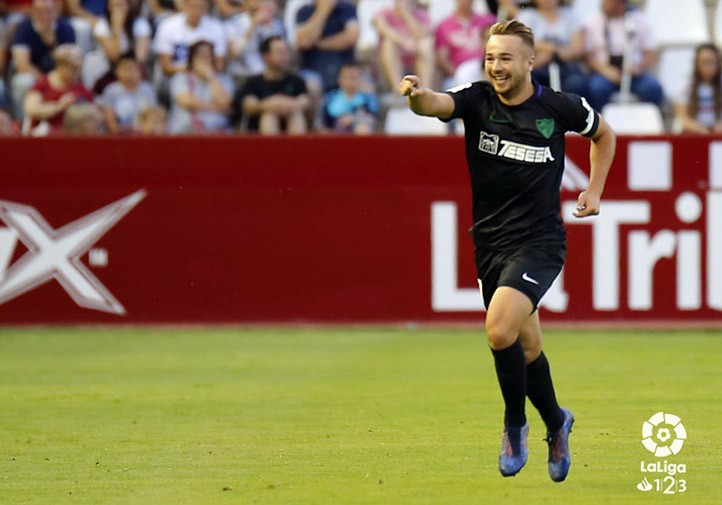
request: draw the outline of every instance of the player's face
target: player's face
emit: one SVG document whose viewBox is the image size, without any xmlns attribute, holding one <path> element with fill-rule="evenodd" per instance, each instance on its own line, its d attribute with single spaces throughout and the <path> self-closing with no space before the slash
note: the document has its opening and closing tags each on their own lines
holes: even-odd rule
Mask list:
<svg viewBox="0 0 722 505">
<path fill-rule="evenodd" d="M 513 35 L 492 35 L 487 42 L 485 61 L 485 69 L 487 77 L 497 93 L 507 99 L 512 99 L 523 91 L 525 85 L 530 79 L 530 75 L 533 64 L 533 51 L 520 37 Z"/>
</svg>

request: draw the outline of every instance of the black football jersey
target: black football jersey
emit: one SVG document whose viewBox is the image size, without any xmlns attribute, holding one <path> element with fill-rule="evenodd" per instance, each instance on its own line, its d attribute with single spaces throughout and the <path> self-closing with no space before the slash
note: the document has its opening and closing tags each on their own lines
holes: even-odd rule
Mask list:
<svg viewBox="0 0 722 505">
<path fill-rule="evenodd" d="M 540 239 L 565 240 L 565 234 L 560 214 L 560 187 L 565 157 L 565 135 L 569 130 L 591 138 L 599 126 L 599 117 L 583 97 L 553 90 L 535 83 L 533 96 L 517 106 L 507 106 L 500 101 L 491 84 L 486 82 L 476 82 L 453 88 L 447 92 L 453 98 L 455 106 L 452 118 L 462 118 L 465 129 L 466 155 L 470 172 L 473 195 L 473 221 L 472 236 L 477 247 L 481 249 L 506 249 Z"/>
</svg>

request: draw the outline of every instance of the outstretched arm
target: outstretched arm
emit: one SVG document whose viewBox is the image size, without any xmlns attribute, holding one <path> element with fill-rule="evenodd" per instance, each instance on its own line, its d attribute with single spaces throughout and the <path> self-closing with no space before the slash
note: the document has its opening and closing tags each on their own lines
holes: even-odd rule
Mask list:
<svg viewBox="0 0 722 505">
<path fill-rule="evenodd" d="M 616 144 L 616 135 L 600 114 L 598 128 L 592 139 L 592 143 L 590 147 L 590 180 L 587 189 L 579 194 L 575 216 L 581 218 L 599 214 L 601 198 L 609 171 L 614 157 Z"/>
<path fill-rule="evenodd" d="M 404 77 L 399 85 L 399 90 L 401 94 L 408 97 L 409 108 L 417 114 L 427 116 L 433 116 L 443 119 L 449 119 L 453 114 L 455 107 L 454 101 L 452 97 L 445 93 L 439 93 L 427 88 L 423 87 L 419 78 L 414 75 L 408 75 Z"/>
</svg>

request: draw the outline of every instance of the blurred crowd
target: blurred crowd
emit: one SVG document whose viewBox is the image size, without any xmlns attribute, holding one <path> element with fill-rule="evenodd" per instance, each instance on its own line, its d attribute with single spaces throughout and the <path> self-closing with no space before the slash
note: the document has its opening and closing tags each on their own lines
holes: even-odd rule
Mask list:
<svg viewBox="0 0 722 505">
<path fill-rule="evenodd" d="M 665 90 L 656 75 L 657 53 L 654 30 L 639 2 L 624 0 L 594 0 L 594 10 L 584 13 L 564 0 L 0 0 L 0 135 L 151 135 L 252 133 L 266 135 L 318 132 L 360 134 L 383 133 L 385 112 L 404 103 L 395 90 L 404 73 L 416 73 L 427 86 L 439 89 L 483 79 L 483 55 L 489 27 L 499 19 L 516 18 L 533 28 L 536 38 L 534 79 L 555 89 L 581 94 L 599 111 L 628 91 L 624 99 L 653 104 L 674 119 L 675 131 L 701 133 L 722 131 L 722 81 L 719 49 L 711 43 L 698 46 L 687 84 L 679 90 Z"/>
</svg>

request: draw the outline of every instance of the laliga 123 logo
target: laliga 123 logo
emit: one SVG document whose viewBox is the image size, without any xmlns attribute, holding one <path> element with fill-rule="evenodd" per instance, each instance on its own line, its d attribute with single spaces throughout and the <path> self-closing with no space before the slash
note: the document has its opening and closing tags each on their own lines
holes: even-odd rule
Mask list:
<svg viewBox="0 0 722 505">
<path fill-rule="evenodd" d="M 0 218 L 8 228 L 0 227 L 0 305 L 50 281 L 56 279 L 78 306 L 120 315 L 125 314 L 125 308 L 87 267 L 80 259 L 93 245 L 145 197 L 145 190 L 140 190 L 57 229 L 53 229 L 43 216 L 33 207 L 8 201 L 0 200 Z M 18 241 L 19 241 L 26 246 L 27 252 L 10 266 Z"/>
<path fill-rule="evenodd" d="M 670 455 L 679 453 L 687 437 L 686 429 L 678 416 L 660 411 L 652 416 L 648 421 L 643 422 L 642 433 L 642 443 L 644 447 L 658 457 L 665 457 Z"/>
<path fill-rule="evenodd" d="M 660 411 L 651 416 L 642 426 L 642 445 L 657 458 L 677 455 L 681 450 L 687 437 L 686 429 L 678 416 Z M 644 492 L 655 491 L 665 494 L 684 493 L 687 489 L 687 481 L 679 475 L 687 473 L 687 465 L 683 463 L 676 463 L 659 459 L 649 463 L 641 462 L 640 471 L 646 474 L 650 474 L 649 478 L 645 475 L 641 482 L 637 484 L 637 489 Z M 655 474 L 663 474 L 663 477 L 656 477 Z"/>
</svg>

